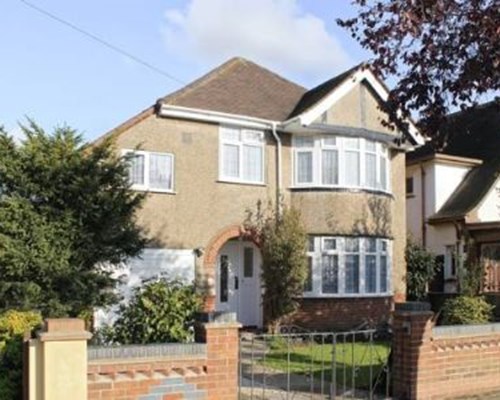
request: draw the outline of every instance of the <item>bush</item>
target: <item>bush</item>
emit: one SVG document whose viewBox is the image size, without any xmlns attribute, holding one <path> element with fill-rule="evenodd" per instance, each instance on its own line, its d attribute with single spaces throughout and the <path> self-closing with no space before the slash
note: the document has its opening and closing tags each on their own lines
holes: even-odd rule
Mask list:
<svg viewBox="0 0 500 400">
<path fill-rule="evenodd" d="M 470 296 L 463 295 L 446 300 L 442 309 L 442 325 L 463 325 L 482 324 L 487 323 L 492 320 L 493 314 L 493 308 L 482 296 Z"/>
<path fill-rule="evenodd" d="M 246 231 L 259 243 L 262 256 L 262 282 L 264 289 L 263 304 L 268 324 L 268 330 L 275 333 L 279 328 L 280 323 L 288 316 L 294 313 L 298 306 L 298 301 L 302 296 L 304 289 L 304 285 L 308 275 L 306 251 L 307 245 L 307 234 L 298 210 L 281 206 L 283 211 L 279 212 L 270 205 L 267 210 L 263 210 L 259 202 L 256 214 L 248 211 L 245 226 Z"/>
<path fill-rule="evenodd" d="M 408 300 L 417 301 L 421 301 L 426 299 L 428 285 L 436 273 L 437 266 L 436 264 L 435 257 L 424 248 L 408 240 L 406 248 L 405 257 L 407 265 L 407 273 L 406 277 L 407 289 L 407 296 Z"/>
<path fill-rule="evenodd" d="M 194 336 L 191 328 L 194 323 L 194 318 L 201 306 L 201 297 L 196 293 L 193 285 L 186 285 L 179 281 L 162 278 L 145 282 L 135 289 L 132 297 L 129 302 L 120 305 L 117 318 L 113 325 L 104 327 L 100 332 L 103 342 L 119 344 L 142 344 L 172 342 L 184 342 L 192 340 Z"/>
<path fill-rule="evenodd" d="M 22 395 L 23 347 L 23 336 L 26 331 L 31 331 L 41 324 L 42 320 L 41 315 L 36 312 L 24 312 L 9 310 L 0 315 L 0 399 L 5 400 L 14 400 L 21 399 Z"/>
</svg>

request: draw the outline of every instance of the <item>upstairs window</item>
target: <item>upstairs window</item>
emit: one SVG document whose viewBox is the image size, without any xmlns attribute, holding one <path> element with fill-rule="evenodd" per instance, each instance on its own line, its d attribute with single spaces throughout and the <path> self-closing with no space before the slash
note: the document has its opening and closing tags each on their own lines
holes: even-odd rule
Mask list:
<svg viewBox="0 0 500 400">
<path fill-rule="evenodd" d="M 366 139 L 334 136 L 323 137 L 311 136 L 298 136 L 293 138 L 294 168 L 294 187 L 335 187 L 362 188 L 390 192 L 388 175 L 389 171 L 388 150 L 385 144 Z"/>
<path fill-rule="evenodd" d="M 219 171 L 220 179 L 224 181 L 259 184 L 264 183 L 264 134 L 262 131 L 222 126 L 220 129 L 220 160 Z"/>
<path fill-rule="evenodd" d="M 174 154 L 139 151 L 125 150 L 124 155 L 128 158 L 129 166 L 129 178 L 132 189 L 139 190 L 146 190 L 158 192 L 173 192 Z"/>
</svg>

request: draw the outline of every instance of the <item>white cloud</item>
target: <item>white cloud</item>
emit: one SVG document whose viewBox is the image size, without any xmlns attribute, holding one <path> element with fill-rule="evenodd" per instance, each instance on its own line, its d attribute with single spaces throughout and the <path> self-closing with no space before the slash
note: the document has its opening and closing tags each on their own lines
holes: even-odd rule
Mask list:
<svg viewBox="0 0 500 400">
<path fill-rule="evenodd" d="M 353 62 L 336 38 L 327 29 L 325 23 L 322 19 L 301 9 L 297 0 L 190 0 L 184 8 L 168 9 L 165 14 L 166 25 L 162 29 L 169 54 L 179 59 L 212 66 L 234 56 L 242 56 L 297 79 L 317 81 L 331 77 L 343 69 L 348 68 Z"/>
</svg>

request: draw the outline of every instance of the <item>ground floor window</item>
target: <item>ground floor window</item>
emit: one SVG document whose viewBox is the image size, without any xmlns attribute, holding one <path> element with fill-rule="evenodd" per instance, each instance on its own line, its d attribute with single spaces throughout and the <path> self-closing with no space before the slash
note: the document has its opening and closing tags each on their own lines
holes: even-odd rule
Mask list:
<svg viewBox="0 0 500 400">
<path fill-rule="evenodd" d="M 366 237 L 310 236 L 307 255 L 308 259 L 308 274 L 304 290 L 304 297 L 332 297 L 365 296 L 389 294 L 391 285 L 390 278 L 391 261 L 390 253 L 391 241 L 384 238 Z"/>
</svg>

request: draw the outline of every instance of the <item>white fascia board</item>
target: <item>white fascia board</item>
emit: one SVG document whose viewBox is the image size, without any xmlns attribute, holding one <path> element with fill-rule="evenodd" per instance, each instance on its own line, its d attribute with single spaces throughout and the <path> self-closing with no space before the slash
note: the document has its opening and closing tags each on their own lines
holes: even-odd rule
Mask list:
<svg viewBox="0 0 500 400">
<path fill-rule="evenodd" d="M 185 107 L 162 104 L 159 111 L 159 115 L 163 117 L 167 117 L 203 121 L 251 128 L 260 129 L 267 129 L 272 128 L 273 124 L 277 124 L 276 121 L 262 119 L 241 115 L 225 113 Z"/>
<path fill-rule="evenodd" d="M 298 116 L 290 120 L 286 121 L 281 125 L 284 127 L 294 123 L 298 119 L 303 127 L 308 126 L 320 117 L 325 112 L 333 106 L 337 102 L 348 93 L 358 84 L 364 80 L 366 80 L 372 88 L 383 101 L 387 101 L 389 94 L 387 90 L 375 76 L 371 70 L 366 68 L 361 70 L 356 71 L 353 75 L 348 78 L 338 87 L 316 105 L 309 110 Z M 418 145 L 422 145 L 426 142 L 418 129 L 411 120 L 408 120 L 409 132 L 417 144 Z"/>
</svg>

